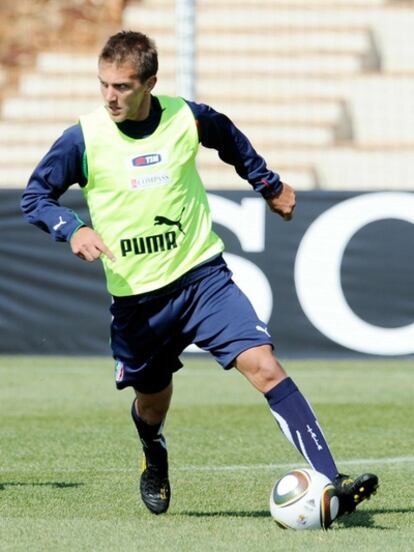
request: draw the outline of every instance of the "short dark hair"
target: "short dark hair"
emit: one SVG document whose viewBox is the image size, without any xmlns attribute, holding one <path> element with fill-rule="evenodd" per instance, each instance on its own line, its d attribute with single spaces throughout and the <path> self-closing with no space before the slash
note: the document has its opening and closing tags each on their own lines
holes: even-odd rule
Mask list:
<svg viewBox="0 0 414 552">
<path fill-rule="evenodd" d="M 144 34 L 139 32 L 129 31 L 121 31 L 109 38 L 103 48 L 99 56 L 99 62 L 103 61 L 120 65 L 129 62 L 136 68 L 137 76 L 141 82 L 145 82 L 148 78 L 157 74 L 158 68 L 158 56 L 156 47 L 154 41 Z"/>
</svg>

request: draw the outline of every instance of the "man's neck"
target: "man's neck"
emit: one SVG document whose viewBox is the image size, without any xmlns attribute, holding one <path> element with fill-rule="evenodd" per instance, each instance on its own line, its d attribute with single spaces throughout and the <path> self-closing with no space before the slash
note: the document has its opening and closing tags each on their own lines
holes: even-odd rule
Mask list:
<svg viewBox="0 0 414 552">
<path fill-rule="evenodd" d="M 133 120 L 137 122 L 141 122 L 146 120 L 149 117 L 151 109 L 152 103 L 152 97 L 150 94 L 146 94 L 143 99 L 138 112 L 136 116 Z"/>
<path fill-rule="evenodd" d="M 140 121 L 128 119 L 120 123 L 117 123 L 119 130 L 131 138 L 138 139 L 151 135 L 157 128 L 161 118 L 162 113 L 162 109 L 158 99 L 155 97 L 151 96 L 150 109 L 149 113 L 146 119 Z"/>
</svg>

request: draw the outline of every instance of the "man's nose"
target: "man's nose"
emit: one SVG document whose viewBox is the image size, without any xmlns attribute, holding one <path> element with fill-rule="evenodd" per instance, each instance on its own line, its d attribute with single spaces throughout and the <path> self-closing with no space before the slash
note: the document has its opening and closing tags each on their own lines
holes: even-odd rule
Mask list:
<svg viewBox="0 0 414 552">
<path fill-rule="evenodd" d="M 108 86 L 104 91 L 104 97 L 107 102 L 113 102 L 117 100 L 116 90 L 112 87 Z"/>
</svg>

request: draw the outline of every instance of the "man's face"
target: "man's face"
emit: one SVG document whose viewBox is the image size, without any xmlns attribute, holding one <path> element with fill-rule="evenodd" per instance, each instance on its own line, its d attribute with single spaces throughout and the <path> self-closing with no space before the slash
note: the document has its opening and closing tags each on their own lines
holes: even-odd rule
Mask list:
<svg viewBox="0 0 414 552">
<path fill-rule="evenodd" d="M 156 77 L 150 77 L 147 81 L 143 83 L 138 79 L 135 69 L 131 63 L 127 62 L 123 65 L 102 61 L 99 64 L 99 79 L 101 92 L 105 102 L 105 106 L 111 118 L 115 122 L 121 122 L 127 119 L 134 120 L 143 120 L 148 116 L 150 107 L 150 92 L 156 81 Z"/>
</svg>

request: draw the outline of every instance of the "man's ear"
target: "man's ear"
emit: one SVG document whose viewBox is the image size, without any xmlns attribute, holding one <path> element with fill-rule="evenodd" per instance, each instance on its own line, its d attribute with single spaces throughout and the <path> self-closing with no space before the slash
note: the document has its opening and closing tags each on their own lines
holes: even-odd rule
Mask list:
<svg viewBox="0 0 414 552">
<path fill-rule="evenodd" d="M 149 93 L 150 93 L 155 86 L 157 81 L 157 76 L 154 75 L 154 76 L 149 77 L 146 82 L 146 92 Z"/>
</svg>

